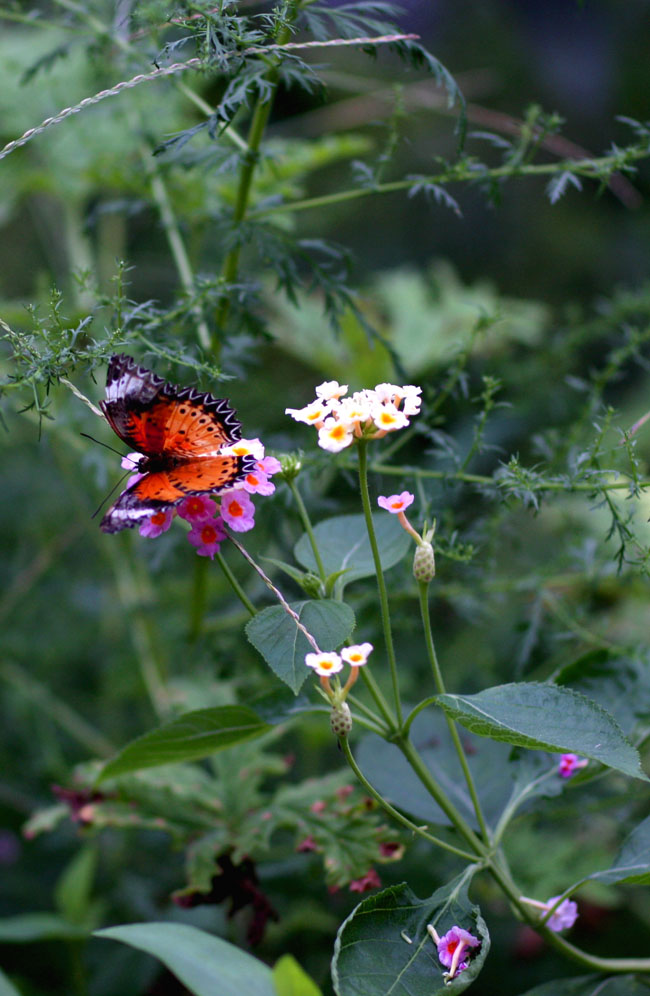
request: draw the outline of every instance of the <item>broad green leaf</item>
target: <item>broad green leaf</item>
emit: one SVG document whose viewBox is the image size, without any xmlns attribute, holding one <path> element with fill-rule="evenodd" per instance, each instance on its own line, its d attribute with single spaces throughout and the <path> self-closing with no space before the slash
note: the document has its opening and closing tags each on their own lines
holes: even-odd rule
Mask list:
<svg viewBox="0 0 650 996">
<path fill-rule="evenodd" d="M 71 923 L 56 913 L 44 912 L 36 912 L 8 917 L 0 918 L 0 943 L 25 943 L 56 939 L 80 939 L 88 936 L 88 931 L 77 925 Z"/>
<path fill-rule="evenodd" d="M 15 988 L 0 968 L 0 996 L 21 996 L 19 990 Z"/>
<path fill-rule="evenodd" d="M 96 931 L 94 936 L 119 941 L 146 952 L 157 958 L 196 996 L 276 996 L 271 971 L 264 963 L 225 941 L 196 928 L 184 924 L 152 922 L 114 927 Z"/>
<path fill-rule="evenodd" d="M 100 781 L 126 773 L 160 765 L 200 759 L 240 742 L 258 737 L 268 730 L 268 725 L 252 710 L 243 706 L 229 705 L 190 712 L 134 740 L 104 767 L 98 779 Z"/>
<path fill-rule="evenodd" d="M 451 825 L 449 819 L 431 797 L 397 746 L 371 733 L 362 739 L 355 753 L 361 769 L 376 789 L 391 802 L 420 821 L 442 825 Z M 411 724 L 410 737 L 425 763 L 450 799 L 474 828 L 478 829 L 475 812 L 445 718 L 441 710 L 429 709 L 419 714 Z M 511 747 L 485 739 L 469 735 L 463 737 L 467 750 L 467 759 L 488 824 L 495 824 L 512 792 L 512 779 L 508 758 L 511 752 Z"/>
<path fill-rule="evenodd" d="M 564 668 L 554 678 L 556 685 L 569 686 L 601 705 L 615 718 L 628 737 L 639 720 L 645 721 L 650 715 L 650 671 L 649 662 L 646 655 L 622 655 L 599 649 L 588 652 Z"/>
<path fill-rule="evenodd" d="M 314 532 L 326 575 L 344 571 L 336 585 L 342 590 L 351 581 L 376 574 L 366 528 L 365 519 L 362 515 L 344 515 L 322 521 L 315 527 Z M 385 514 L 373 518 L 382 567 L 384 572 L 399 562 L 407 552 L 412 541 L 393 515 Z M 294 549 L 295 558 L 310 571 L 319 571 L 306 533 L 300 538 Z"/>
<path fill-rule="evenodd" d="M 313 648 L 290 615 L 281 606 L 272 606 L 256 614 L 246 626 L 246 634 L 249 640 L 261 654 L 275 674 L 297 694 L 307 677 L 312 673 L 305 665 L 305 657 Z M 345 603 L 331 600 L 316 600 L 294 603 L 290 606 L 297 614 L 301 623 L 314 638 L 318 646 L 324 651 L 331 651 L 343 644 L 354 630 L 355 620 L 353 612 Z"/>
<path fill-rule="evenodd" d="M 307 713 L 322 713 L 329 716 L 330 707 L 323 699 L 319 698 L 315 701 L 310 700 L 306 694 L 302 693 L 297 696 L 288 688 L 284 686 L 280 686 L 272 691 L 251 701 L 250 706 L 260 718 L 270 725 L 277 725 L 297 716 Z"/>
<path fill-rule="evenodd" d="M 632 975 L 618 975 L 605 979 L 600 975 L 591 975 L 555 980 L 542 984 L 527 991 L 520 996 L 647 996 L 650 991 L 650 983 Z"/>
<path fill-rule="evenodd" d="M 650 817 L 648 817 L 631 832 L 623 843 L 611 869 L 595 873 L 589 878 L 608 883 L 625 882 L 639 884 L 650 884 Z"/>
<path fill-rule="evenodd" d="M 322 991 L 304 971 L 295 959 L 290 955 L 285 955 L 278 960 L 273 969 L 273 982 L 277 996 L 322 996 Z"/>
<path fill-rule="evenodd" d="M 460 993 L 473 982 L 481 970 L 490 946 L 490 940 L 486 925 L 478 908 L 468 901 L 463 875 L 451 883 L 438 890 L 429 899 L 419 900 L 406 884 L 391 887 L 363 901 L 344 922 L 338 932 L 332 966 L 332 979 L 337 996 L 437 996 Z M 467 969 L 446 986 L 443 977 L 444 969 L 438 958 L 436 946 L 427 931 L 427 924 L 432 924 L 441 937 L 454 925 L 464 927 L 481 940 L 481 946 L 472 957 Z"/>
<path fill-rule="evenodd" d="M 632 777 L 649 780 L 641 769 L 639 756 L 611 715 L 595 702 L 568 688 L 538 683 L 512 683 L 491 688 L 474 695 L 465 696 L 449 694 L 440 695 L 437 700 L 445 711 L 468 729 L 480 735 L 522 747 L 557 752 L 573 752 L 618 770 Z"/>
</svg>

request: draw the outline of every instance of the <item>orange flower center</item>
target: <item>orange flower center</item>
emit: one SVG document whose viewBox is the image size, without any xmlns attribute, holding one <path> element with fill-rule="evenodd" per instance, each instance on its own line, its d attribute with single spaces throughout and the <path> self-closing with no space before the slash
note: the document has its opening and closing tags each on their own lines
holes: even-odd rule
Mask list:
<svg viewBox="0 0 650 996">
<path fill-rule="evenodd" d="M 247 483 L 252 486 L 257 486 L 259 482 L 259 478 L 254 474 L 249 474 L 246 478 Z"/>
<path fill-rule="evenodd" d="M 201 534 L 201 538 L 204 544 L 211 544 L 215 542 L 217 538 L 217 534 L 215 529 L 212 525 L 208 524 L 202 527 Z"/>
<path fill-rule="evenodd" d="M 164 525 L 166 516 L 164 511 L 159 512 L 155 513 L 151 516 L 151 523 L 156 526 L 160 526 Z"/>
<path fill-rule="evenodd" d="M 231 516 L 236 517 L 242 516 L 244 513 L 242 506 L 235 500 L 229 504 L 228 511 Z"/>
</svg>

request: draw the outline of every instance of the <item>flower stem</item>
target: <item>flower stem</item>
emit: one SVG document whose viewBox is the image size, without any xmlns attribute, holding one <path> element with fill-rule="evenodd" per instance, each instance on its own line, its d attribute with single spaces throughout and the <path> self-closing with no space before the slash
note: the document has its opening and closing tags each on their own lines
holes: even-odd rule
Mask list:
<svg viewBox="0 0 650 996">
<path fill-rule="evenodd" d="M 320 578 L 324 585 L 326 579 L 326 575 L 323 563 L 308 512 L 294 479 L 290 479 L 288 483 L 296 504 L 303 526 L 308 537 L 317 566 Z"/>
<path fill-rule="evenodd" d="M 396 714 L 399 726 L 402 727 L 403 719 L 395 655 L 393 643 L 388 600 L 381 562 L 372 517 L 368 485 L 367 466 L 367 442 L 362 439 L 358 441 L 358 469 L 363 510 L 376 573 L 384 638 L 391 674 Z"/>
<path fill-rule="evenodd" d="M 369 795 L 376 800 L 387 813 L 408 829 L 439 847 L 467 860 L 474 861 L 476 856 L 465 851 L 429 833 L 422 827 L 415 824 L 388 803 L 366 778 L 358 766 L 352 754 L 347 737 L 343 737 L 340 742 L 348 764 Z"/>
<path fill-rule="evenodd" d="M 460 762 L 484 841 L 488 843 L 490 838 L 488 828 L 483 813 L 474 782 L 458 732 L 456 724 L 453 719 L 445 714 L 445 716 L 451 737 Z M 418 586 L 421 615 L 423 624 L 426 648 L 433 674 L 435 686 L 440 695 L 446 691 L 434 644 L 428 601 L 428 582 L 420 582 Z"/>
<path fill-rule="evenodd" d="M 237 596 L 251 616 L 255 616 L 256 612 L 255 607 L 246 594 L 229 567 L 225 559 L 221 553 L 217 553 L 216 558 L 224 574 Z"/>
</svg>

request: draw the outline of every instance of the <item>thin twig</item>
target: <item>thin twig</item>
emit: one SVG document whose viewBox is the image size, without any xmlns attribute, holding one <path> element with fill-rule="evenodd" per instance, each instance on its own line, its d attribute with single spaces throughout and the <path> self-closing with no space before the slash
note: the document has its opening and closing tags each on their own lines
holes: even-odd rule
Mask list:
<svg viewBox="0 0 650 996">
<path fill-rule="evenodd" d="M 83 99 L 76 105 L 64 108 L 55 115 L 46 119 L 39 125 L 26 131 L 21 137 L 8 143 L 0 151 L 0 160 L 52 126 L 61 123 L 69 117 L 109 97 L 119 95 L 123 90 L 135 87 L 141 83 L 177 74 L 189 70 L 197 70 L 206 67 L 202 59 L 193 58 L 184 63 L 175 63 L 169 66 L 160 68 L 146 74 L 139 74 L 112 87 L 101 91 L 94 95 Z M 275 51 L 306 49 L 337 46 L 389 44 L 400 41 L 415 40 L 420 36 L 413 34 L 397 34 L 372 37 L 360 37 L 352 39 L 334 39 L 301 43 L 297 42 L 249 48 L 244 54 L 263 54 Z M 242 52 L 231 53 L 241 58 Z"/>
</svg>

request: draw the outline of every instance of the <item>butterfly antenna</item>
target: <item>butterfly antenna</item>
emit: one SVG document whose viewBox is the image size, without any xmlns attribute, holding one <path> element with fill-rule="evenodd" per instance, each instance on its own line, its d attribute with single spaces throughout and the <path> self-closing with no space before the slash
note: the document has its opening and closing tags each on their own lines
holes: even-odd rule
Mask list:
<svg viewBox="0 0 650 996">
<path fill-rule="evenodd" d="M 94 520 L 106 503 L 120 486 L 126 477 L 133 471 L 127 470 L 120 478 L 117 483 L 113 486 L 109 492 L 102 500 L 100 504 L 90 518 Z"/>
<path fill-rule="evenodd" d="M 115 448 L 108 444 L 84 432 L 81 432 L 80 435 L 108 449 L 122 458 L 124 454 Z"/>
</svg>

